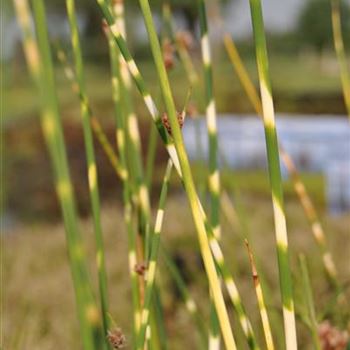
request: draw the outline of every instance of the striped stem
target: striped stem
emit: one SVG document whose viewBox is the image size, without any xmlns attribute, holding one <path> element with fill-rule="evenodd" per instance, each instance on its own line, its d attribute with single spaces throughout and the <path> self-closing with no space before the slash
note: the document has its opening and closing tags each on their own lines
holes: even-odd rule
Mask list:
<svg viewBox="0 0 350 350">
<path fill-rule="evenodd" d="M 120 94 L 122 105 L 125 115 L 125 124 L 126 136 L 129 142 L 130 155 L 129 160 L 131 165 L 132 173 L 131 173 L 135 179 L 136 191 L 140 213 L 140 233 L 145 240 L 145 256 L 148 256 L 147 245 L 148 239 L 147 234 L 147 226 L 150 219 L 150 203 L 148 190 L 144 174 L 141 155 L 142 155 L 139 128 L 137 119 L 132 106 L 131 95 L 131 81 L 129 72 L 125 61 L 122 56 L 123 55 L 118 54 L 119 60 L 120 78 L 119 82 Z M 124 0 L 113 0 L 113 9 L 115 17 L 115 23 L 119 31 L 125 42 L 126 36 L 124 14 Z"/>
<path fill-rule="evenodd" d="M 34 82 L 40 93 L 42 105 L 42 112 L 41 123 L 45 139 L 49 152 L 55 176 L 56 190 L 60 203 L 65 225 L 66 238 L 72 276 L 83 344 L 85 349 L 93 349 L 100 346 L 104 343 L 100 329 L 99 311 L 93 299 L 92 289 L 89 281 L 83 245 L 79 234 L 75 201 L 69 171 L 62 128 L 59 113 L 55 87 L 51 55 L 47 30 L 45 10 L 42 0 L 33 1 L 38 44 L 31 26 L 31 17 L 28 2 L 24 0 L 15 0 L 14 4 L 21 29 L 23 33 L 23 44 L 28 66 Z"/>
<path fill-rule="evenodd" d="M 272 198 L 277 246 L 277 252 L 279 269 L 280 285 L 282 297 L 284 323 L 286 346 L 287 350 L 292 350 L 297 349 L 297 344 L 293 296 L 291 274 L 289 263 L 288 240 L 287 233 L 286 220 L 284 211 L 282 182 L 280 168 L 278 144 L 275 124 L 274 107 L 272 98 L 271 87 L 268 68 L 268 61 L 262 11 L 260 0 L 250 0 L 251 15 L 252 19 L 255 42 L 258 72 L 259 76 L 265 134 Z"/>
<path fill-rule="evenodd" d="M 89 105 L 87 105 L 91 127 L 94 133 L 97 140 L 100 144 L 105 153 L 117 176 L 123 180 L 127 175 L 124 169 L 121 165 L 117 155 L 113 147 L 109 141 L 97 117 L 94 116 L 91 109 Z M 72 68 L 69 64 L 65 53 L 61 48 L 57 47 L 57 57 L 59 61 L 63 66 L 65 76 L 71 84 L 72 91 L 77 94 L 80 99 L 81 94 L 79 87 L 77 83 L 75 74 Z"/>
<path fill-rule="evenodd" d="M 261 103 L 261 101 L 254 85 L 252 82 L 241 58 L 234 42 L 230 34 L 224 34 L 224 41 L 225 47 L 231 62 L 235 69 L 239 79 L 247 95 L 247 96 L 254 108 L 254 109 L 261 118 L 263 114 Z"/>
<path fill-rule="evenodd" d="M 338 274 L 334 262 L 333 258 L 328 248 L 327 239 L 313 203 L 308 193 L 295 165 L 295 164 L 289 154 L 280 146 L 280 154 L 283 161 L 287 169 L 292 180 L 295 191 L 297 194 L 301 203 L 305 213 L 310 223 L 312 232 L 317 243 L 320 249 L 322 256 L 322 261 L 326 272 L 328 276 L 332 282 L 335 286 L 339 287 L 339 283 L 337 279 Z"/>
<path fill-rule="evenodd" d="M 269 320 L 265 304 L 263 292 L 260 282 L 259 276 L 256 267 L 252 251 L 248 242 L 248 240 L 244 240 L 246 245 L 249 257 L 252 273 L 253 280 L 256 294 L 260 313 L 261 319 L 263 326 L 264 333 L 266 344 L 268 350 L 273 350 L 275 349 Z"/>
<path fill-rule="evenodd" d="M 228 317 L 215 267 L 210 250 L 215 251 L 215 258 L 220 258 L 220 265 L 225 267 L 225 264 L 219 244 L 214 236 L 210 226 L 206 219 L 205 213 L 196 193 L 188 160 L 185 150 L 180 130 L 176 119 L 172 121 L 175 112 L 169 108 L 168 112 L 174 139 L 176 142 L 178 150 L 175 147 L 173 141 L 167 133 L 160 119 L 159 114 L 151 96 L 148 91 L 145 83 L 127 47 L 125 42 L 121 36 L 108 9 L 103 0 L 99 0 L 98 2 L 109 25 L 116 41 L 128 65 L 130 72 L 139 91 L 143 97 L 146 104 L 177 171 L 184 184 L 185 188 L 190 200 L 191 208 L 197 230 L 201 251 L 208 276 L 220 322 L 221 329 L 224 336 L 224 341 L 228 347 L 234 349 L 235 345 L 231 329 L 230 329 Z M 167 83 L 166 71 L 163 63 L 159 43 L 154 30 L 152 41 L 156 43 L 156 61 L 160 68 L 163 83 L 162 88 L 170 91 L 169 83 Z M 171 96 L 167 95 L 167 103 L 171 102 Z M 247 323 L 244 321 L 244 329 L 248 330 Z M 148 10 L 150 20 L 151 18 L 150 10 Z M 232 282 L 229 286 L 232 292 Z M 226 268 L 227 275 L 229 275 L 228 269 Z M 182 175 L 185 170 L 186 176 Z M 163 87 L 164 81 L 166 85 Z M 182 167 L 179 166 L 182 162 Z M 210 240 L 209 245 L 208 235 Z"/>
<path fill-rule="evenodd" d="M 98 273 L 98 278 L 101 310 L 104 330 L 104 334 L 107 335 L 108 327 L 108 302 L 107 277 L 105 259 L 105 251 L 103 241 L 100 213 L 100 199 L 98 185 L 98 176 L 93 141 L 93 136 L 91 128 L 88 97 L 86 93 L 84 67 L 79 38 L 79 34 L 74 0 L 66 0 L 66 4 L 71 33 L 71 40 L 75 64 L 76 80 L 79 87 L 80 104 L 82 120 L 85 145 L 85 150 L 87 158 L 87 165 L 89 190 L 94 227 L 96 247 L 97 251 L 96 256 L 96 261 Z"/>
<path fill-rule="evenodd" d="M 220 228 L 220 219 L 219 215 L 220 211 L 220 177 L 218 159 L 218 145 L 216 107 L 213 89 L 213 80 L 211 54 L 205 0 L 197 0 L 199 11 L 200 28 L 201 38 L 201 48 L 204 74 L 205 86 L 206 117 L 208 134 L 209 156 L 209 169 L 208 186 L 210 197 L 211 210 L 210 215 L 210 222 L 216 237 L 219 241 L 221 235 Z M 213 303 L 211 301 L 211 308 L 209 336 L 209 350 L 215 350 L 220 348 L 220 336 L 217 316 L 215 310 Z"/>
<path fill-rule="evenodd" d="M 230 299 L 234 307 L 244 334 L 247 340 L 250 349 L 259 349 L 256 339 L 255 335 L 250 322 L 248 318 L 239 293 L 238 289 L 234 280 L 225 262 L 223 254 L 217 240 L 215 238 L 211 230 L 209 233 L 209 242 L 216 264 L 227 290 Z"/>
<path fill-rule="evenodd" d="M 165 203 L 167 195 L 170 178 L 173 165 L 171 159 L 169 159 L 163 179 L 159 202 L 153 234 L 151 236 L 151 245 L 148 270 L 147 275 L 144 305 L 141 314 L 141 326 L 137 343 L 137 349 L 143 349 L 145 345 L 145 339 L 147 328 L 149 325 L 150 308 L 152 299 L 152 293 L 154 288 L 154 284 L 157 265 L 158 252 L 160 241 L 160 236 L 163 220 Z M 182 113 L 184 121 L 185 118 L 185 112 L 190 96 L 190 92 L 189 92 L 186 99 L 184 109 Z"/>
<path fill-rule="evenodd" d="M 344 99 L 345 104 L 347 111 L 348 116 L 350 119 L 350 75 L 347 63 L 346 56 L 342 34 L 340 9 L 341 1 L 339 0 L 331 0 L 331 15 L 333 35 L 333 39 L 336 53 L 339 67 Z"/>
<path fill-rule="evenodd" d="M 152 180 L 155 163 L 155 159 L 157 148 L 157 130 L 153 124 L 153 121 L 150 127 L 149 142 L 147 151 L 146 164 L 146 182 L 149 193 L 151 192 L 152 184 Z"/>
<path fill-rule="evenodd" d="M 120 158 L 121 165 L 127 175 L 123 180 L 124 221 L 127 229 L 128 243 L 128 249 L 129 271 L 131 282 L 133 309 L 133 326 L 134 338 L 136 338 L 140 325 L 140 312 L 141 304 L 140 300 L 138 276 L 135 270 L 135 267 L 137 263 L 136 240 L 132 219 L 132 192 L 131 181 L 127 165 L 127 154 L 125 118 L 123 112 L 123 102 L 121 98 L 120 89 L 121 78 L 119 52 L 111 34 L 108 32 L 108 37 L 112 74 L 112 82 L 113 98 L 115 107 L 116 127 L 116 140 Z"/>
<path fill-rule="evenodd" d="M 114 149 L 103 130 L 101 125 L 96 116 L 90 115 L 90 121 L 92 129 L 97 139 L 105 153 L 111 164 L 117 176 L 121 178 L 122 180 L 126 180 L 128 174 L 126 170 L 121 165 L 117 155 Z"/>
<path fill-rule="evenodd" d="M 206 97 L 206 116 L 208 133 L 209 155 L 209 177 L 208 181 L 211 204 L 211 214 L 210 219 L 211 225 L 214 231 L 214 235 L 218 238 L 220 237 L 220 230 L 219 215 L 220 203 L 219 199 L 220 193 L 220 180 L 218 158 L 218 142 L 215 98 L 213 92 L 213 80 L 211 54 L 205 4 L 205 0 L 198 0 L 199 13 L 200 23 L 201 41 L 202 59 L 204 67 L 204 74 Z"/>
<path fill-rule="evenodd" d="M 173 137 L 183 176 L 184 185 L 188 196 L 197 231 L 203 258 L 212 292 L 219 318 L 224 340 L 227 348 L 231 349 L 235 349 L 236 347 L 222 293 L 220 289 L 218 277 L 215 268 L 215 264 L 211 254 L 205 226 L 193 180 L 189 162 L 185 149 L 179 124 L 177 118 L 175 106 L 168 78 L 162 56 L 161 50 L 154 25 L 151 11 L 148 0 L 140 0 L 140 4 L 150 41 L 151 48 L 154 59 L 156 65 L 163 97 L 170 122 Z"/>
<path fill-rule="evenodd" d="M 247 335 L 248 341 L 252 348 L 256 348 L 255 339 L 249 322 L 245 314 L 237 289 L 224 261 L 223 255 L 216 238 L 210 225 L 206 220 L 204 211 L 199 202 L 194 186 L 191 172 L 186 152 L 183 146 L 182 135 L 176 117 L 175 108 L 167 75 L 162 57 L 157 35 L 155 31 L 152 19 L 151 11 L 147 0 L 141 0 L 140 2 L 149 36 L 152 50 L 157 68 L 164 99 L 170 119 L 173 137 L 175 141 L 176 150 L 180 160 L 181 168 L 184 174 L 183 179 L 185 188 L 188 194 L 192 211 L 199 235 L 200 242 L 203 238 L 201 236 L 203 224 L 204 224 L 204 233 L 207 229 L 207 235 L 205 239 L 209 239 L 209 244 L 211 247 L 217 264 L 227 286 L 239 316 L 243 329 Z M 222 296 L 221 289 L 215 272 L 216 281 L 215 292 Z M 222 333 L 227 347 L 230 340 L 225 332 Z M 222 326 L 222 315 L 218 314 L 219 320 Z M 204 264 L 209 263 L 202 251 L 204 258 Z M 211 284 L 214 301 L 216 303 L 213 287 Z M 211 276 L 208 272 L 209 281 Z M 218 305 L 216 307 L 218 311 Z"/>
<path fill-rule="evenodd" d="M 154 284 L 157 266 L 158 250 L 160 242 L 160 235 L 162 227 L 164 214 L 164 210 L 168 189 L 169 182 L 173 165 L 171 159 L 168 162 L 163 180 L 159 202 L 153 234 L 152 239 L 149 262 L 147 270 L 146 282 L 145 291 L 145 298 L 144 303 L 141 314 L 141 323 L 140 330 L 138 334 L 136 350 L 140 350 L 144 349 L 145 344 L 145 340 L 146 330 L 149 324 L 150 307 L 151 305 L 153 288 Z"/>
<path fill-rule="evenodd" d="M 311 226 L 311 229 L 315 239 L 321 251 L 323 264 L 326 272 L 331 280 L 336 286 L 339 284 L 337 280 L 337 272 L 332 255 L 328 249 L 326 237 L 321 223 L 318 217 L 315 207 L 293 160 L 280 143 L 279 144 L 279 150 L 281 158 L 286 168 L 293 183 L 294 188 L 297 195 Z M 230 35 L 226 34 L 224 38 L 224 43 L 232 64 L 236 71 L 240 81 L 245 91 L 257 114 L 261 119 L 263 117 L 261 101 L 238 52 L 233 40 Z"/>
</svg>

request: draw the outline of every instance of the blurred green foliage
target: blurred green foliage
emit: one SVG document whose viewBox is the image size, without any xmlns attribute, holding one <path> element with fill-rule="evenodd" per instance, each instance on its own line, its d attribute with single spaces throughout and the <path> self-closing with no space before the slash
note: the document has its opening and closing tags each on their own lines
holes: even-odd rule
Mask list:
<svg viewBox="0 0 350 350">
<path fill-rule="evenodd" d="M 331 19 L 331 0 L 308 0 L 305 4 L 300 16 L 297 30 L 298 38 L 301 44 L 307 45 L 320 53 L 325 49 L 333 46 L 333 41 Z M 344 38 L 344 43 L 349 42 L 350 38 L 350 9 L 349 2 L 340 1 L 341 14 L 342 30 Z"/>
<path fill-rule="evenodd" d="M 194 31 L 198 16 L 197 5 L 197 1 L 179 0 L 167 0 L 171 5 L 174 12 L 181 13 L 186 22 L 187 26 L 189 30 Z M 100 29 L 100 11 L 97 5 L 96 1 L 76 0 L 77 6 L 81 11 L 86 13 L 88 17 L 88 23 L 87 34 L 92 35 L 98 33 Z M 128 10 L 132 12 L 138 8 L 138 0 L 126 0 L 125 4 Z M 60 0 L 47 0 L 48 5 L 57 9 L 64 9 L 64 3 Z M 161 11 L 161 5 L 165 2 L 161 0 L 152 0 L 152 9 Z M 226 4 L 230 0 L 221 0 L 220 5 Z"/>
</svg>

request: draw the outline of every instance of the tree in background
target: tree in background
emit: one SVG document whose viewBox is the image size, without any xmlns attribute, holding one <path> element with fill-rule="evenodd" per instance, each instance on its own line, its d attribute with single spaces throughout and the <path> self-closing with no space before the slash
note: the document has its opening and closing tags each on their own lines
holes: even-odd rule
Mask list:
<svg viewBox="0 0 350 350">
<path fill-rule="evenodd" d="M 86 35 L 93 36 L 101 32 L 101 15 L 96 0 L 76 0 L 77 6 L 80 12 L 85 14 L 87 18 L 87 22 Z M 195 31 L 198 15 L 197 1 L 187 0 L 169 0 L 174 13 L 180 14 L 184 19 L 189 30 L 193 32 Z M 50 7 L 56 11 L 65 11 L 65 2 L 61 0 L 48 0 L 47 2 Z M 129 8 L 129 12 L 135 12 L 138 8 L 138 0 L 124 0 L 127 8 Z M 151 3 L 153 8 L 160 11 L 163 0 L 153 0 Z M 228 3 L 230 0 L 217 0 L 220 5 Z"/>
<path fill-rule="evenodd" d="M 308 0 L 305 4 L 300 16 L 297 30 L 300 42 L 303 46 L 307 46 L 312 48 L 316 51 L 321 54 L 324 50 L 333 46 L 333 41 L 331 19 L 331 5 L 330 0 Z M 343 0 L 341 4 L 342 29 L 345 43 L 350 40 L 350 6 Z"/>
</svg>

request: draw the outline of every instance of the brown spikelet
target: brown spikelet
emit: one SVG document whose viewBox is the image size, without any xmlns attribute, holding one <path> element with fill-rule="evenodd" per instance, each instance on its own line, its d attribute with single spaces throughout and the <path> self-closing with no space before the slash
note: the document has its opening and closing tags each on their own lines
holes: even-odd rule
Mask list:
<svg viewBox="0 0 350 350">
<path fill-rule="evenodd" d="M 349 335 L 347 331 L 342 331 L 335 327 L 331 325 L 327 319 L 319 325 L 318 330 L 322 350 L 345 350 L 349 342 Z"/>
<path fill-rule="evenodd" d="M 145 271 L 146 272 L 148 267 L 146 262 L 140 262 L 142 263 L 138 263 L 134 266 L 134 270 L 138 275 L 143 276 L 145 275 Z"/>
<path fill-rule="evenodd" d="M 116 328 L 112 330 L 109 330 L 107 334 L 107 338 L 114 350 L 115 349 L 121 349 L 125 347 L 126 343 L 126 338 L 120 328 Z"/>
<path fill-rule="evenodd" d="M 195 119 L 198 115 L 198 111 L 196 106 L 192 103 L 190 103 L 187 108 L 186 113 L 190 118 Z"/>
<path fill-rule="evenodd" d="M 174 56 L 175 50 L 174 46 L 169 39 L 164 39 L 162 45 L 163 58 L 166 69 L 169 70 L 172 68 L 173 68 L 175 60 Z"/>
<path fill-rule="evenodd" d="M 176 35 L 176 39 L 179 44 L 188 50 L 190 50 L 193 46 L 194 41 L 193 38 L 192 34 L 188 31 L 179 31 Z"/>
<path fill-rule="evenodd" d="M 168 117 L 166 113 L 163 113 L 162 117 L 161 119 L 164 126 L 167 130 L 170 135 L 172 135 L 172 132 L 170 122 Z M 184 117 L 183 113 L 177 113 L 177 118 L 180 128 L 180 130 L 183 126 L 184 121 Z"/>
</svg>

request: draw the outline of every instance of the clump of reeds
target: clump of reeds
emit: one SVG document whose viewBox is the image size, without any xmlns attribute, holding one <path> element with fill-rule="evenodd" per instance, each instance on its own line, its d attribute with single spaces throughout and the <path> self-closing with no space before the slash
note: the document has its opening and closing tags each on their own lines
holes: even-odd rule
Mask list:
<svg viewBox="0 0 350 350">
<path fill-rule="evenodd" d="M 40 95 L 42 111 L 41 123 L 54 170 L 56 191 L 61 205 L 66 231 L 67 244 L 84 349 L 120 349 L 131 343 L 136 350 L 165 348 L 167 341 L 161 312 L 162 308 L 157 279 L 159 255 L 162 255 L 170 275 L 174 280 L 196 327 L 202 348 L 219 349 L 221 335 L 226 349 L 236 349 L 241 347 L 240 335 L 251 349 L 260 349 L 259 340 L 243 304 L 239 289 L 221 248 L 220 203 L 221 199 L 226 213 L 231 220 L 234 208 L 220 182 L 218 137 L 211 54 L 206 5 L 205 0 L 197 0 L 200 21 L 201 47 L 205 96 L 198 98 L 200 82 L 189 51 L 193 38 L 186 33 L 174 33 L 170 4 L 165 2 L 163 8 L 163 18 L 166 29 L 161 43 L 156 32 L 149 0 L 139 0 L 141 10 L 148 36 L 165 110 L 161 113 L 128 47 L 125 25 L 124 4 L 122 0 L 96 0 L 102 12 L 101 21 L 108 41 L 111 69 L 111 87 L 114 105 L 115 145 L 108 140 L 96 114 L 92 110 L 86 90 L 84 58 L 80 45 L 74 0 L 66 0 L 74 64 L 70 64 L 62 50 L 58 49 L 58 56 L 79 100 L 87 163 L 87 173 L 96 246 L 96 265 L 98 277 L 99 308 L 96 303 L 78 226 L 73 187 L 70 178 L 61 118 L 56 93 L 53 62 L 49 41 L 43 0 L 32 0 L 36 36 L 30 24 L 31 18 L 27 0 L 14 0 L 24 39 L 24 47 L 29 69 Z M 260 0 L 250 0 L 251 11 L 261 98 L 257 93 L 246 71 L 232 40 L 226 35 L 225 44 L 243 85 L 256 111 L 264 123 L 273 208 L 286 349 L 297 349 L 297 339 L 286 220 L 284 209 L 279 154 L 286 164 L 316 239 L 321 248 L 326 270 L 340 291 L 335 266 L 327 247 L 324 233 L 315 210 L 292 160 L 278 144 L 262 12 Z M 128 239 L 128 269 L 131 287 L 133 335 L 129 341 L 119 328 L 112 326 L 115 322 L 109 311 L 108 292 L 98 186 L 98 171 L 95 159 L 94 135 L 104 150 L 123 188 L 124 221 Z M 188 199 L 209 286 L 210 321 L 208 327 L 201 312 L 170 255 L 161 243 L 161 238 L 167 195 L 173 167 L 180 179 Z M 188 86 L 193 85 L 197 99 L 204 101 L 209 145 L 207 189 L 209 194 L 209 205 L 200 197 L 181 131 L 189 106 L 190 93 L 180 114 L 175 103 L 168 74 L 177 62 L 177 57 L 188 73 Z M 301 257 L 301 267 L 310 328 L 316 348 L 335 349 L 348 340 L 345 336 L 327 323 L 318 328 L 310 283 L 305 259 Z M 150 196 L 156 144 L 157 131 L 169 156 L 163 179 L 155 219 L 152 216 Z M 266 345 L 269 350 L 275 348 L 268 314 L 269 302 L 263 292 L 252 248 L 246 242 Z M 146 162 L 143 157 L 138 121 L 132 96 L 134 83 L 151 116 L 150 140 Z M 345 101 L 347 101 L 347 78 L 343 65 L 344 56 L 339 33 L 337 0 L 333 0 L 333 26 L 337 51 L 342 70 Z M 224 297 L 224 287 L 234 310 L 241 329 L 232 328 L 229 303 Z M 245 239 L 248 230 L 243 228 Z M 243 220 L 237 210 L 238 220 Z"/>
</svg>

